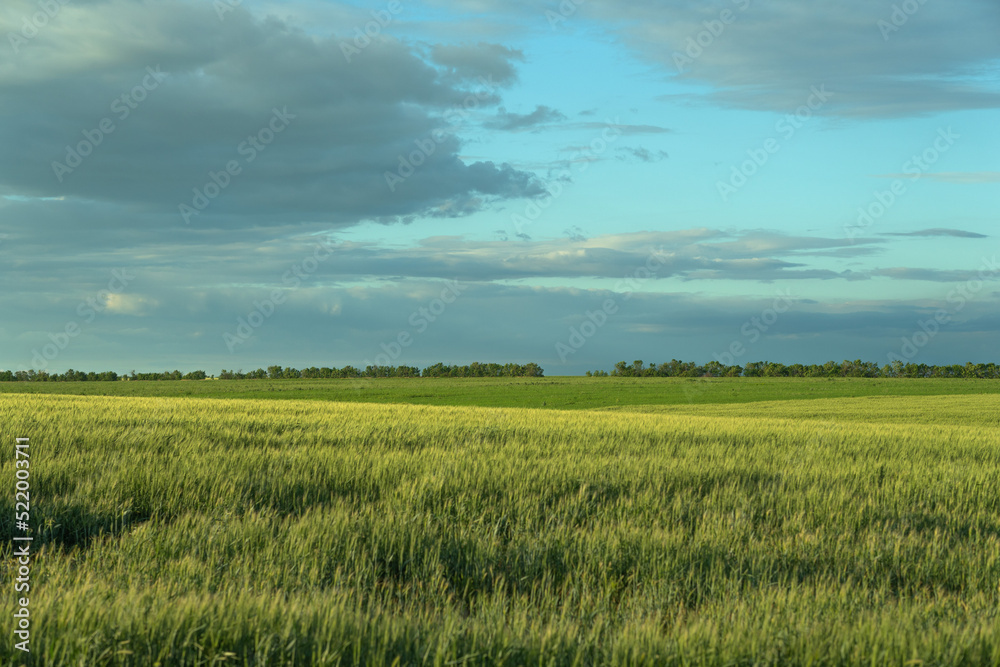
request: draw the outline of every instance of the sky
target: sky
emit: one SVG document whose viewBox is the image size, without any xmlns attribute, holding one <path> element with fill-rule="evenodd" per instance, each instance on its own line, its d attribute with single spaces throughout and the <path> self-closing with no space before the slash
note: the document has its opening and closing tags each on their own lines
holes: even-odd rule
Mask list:
<svg viewBox="0 0 1000 667">
<path fill-rule="evenodd" d="M 611 368 L 617 360 L 817 363 L 847 359 L 937 364 L 1000 361 L 1000 275 L 996 230 L 1000 197 L 1000 5 L 993 0 L 635 0 L 409 0 L 338 2 L 311 0 L 3 0 L 0 23 L 0 368 L 15 370 L 249 370 L 274 364 L 297 367 L 536 361 L 552 376 Z"/>
</svg>

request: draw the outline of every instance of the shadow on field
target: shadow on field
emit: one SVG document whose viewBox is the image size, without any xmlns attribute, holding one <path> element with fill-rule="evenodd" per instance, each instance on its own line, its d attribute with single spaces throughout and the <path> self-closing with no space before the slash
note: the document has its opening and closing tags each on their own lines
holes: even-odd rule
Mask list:
<svg viewBox="0 0 1000 667">
<path fill-rule="evenodd" d="M 32 549 L 38 549 L 44 545 L 84 549 L 88 548 L 94 539 L 102 537 L 119 537 L 153 518 L 151 512 L 131 506 L 96 510 L 81 503 L 70 503 L 42 508 L 38 506 L 31 512 Z M 13 503 L 0 501 L 0 540 L 9 544 L 15 536 L 23 536 L 24 532 L 16 527 L 14 522 L 15 510 Z"/>
</svg>

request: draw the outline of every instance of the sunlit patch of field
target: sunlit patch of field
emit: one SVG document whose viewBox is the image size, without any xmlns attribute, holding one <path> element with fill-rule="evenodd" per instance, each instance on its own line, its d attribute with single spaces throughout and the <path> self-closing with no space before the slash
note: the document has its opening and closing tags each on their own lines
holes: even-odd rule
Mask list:
<svg viewBox="0 0 1000 667">
<path fill-rule="evenodd" d="M 902 396 L 867 396 L 852 398 L 801 400 L 779 400 L 748 403 L 670 405 L 643 405 L 603 408 L 608 411 L 625 411 L 652 414 L 682 414 L 727 417 L 748 417 L 784 420 L 803 420 L 863 422 L 871 424 L 929 425 L 958 425 L 1000 427 L 1000 395 L 981 395 Z"/>
</svg>

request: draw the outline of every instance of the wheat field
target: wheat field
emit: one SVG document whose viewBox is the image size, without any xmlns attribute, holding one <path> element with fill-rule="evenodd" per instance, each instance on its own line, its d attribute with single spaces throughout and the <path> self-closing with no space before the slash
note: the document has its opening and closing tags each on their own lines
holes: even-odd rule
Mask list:
<svg viewBox="0 0 1000 667">
<path fill-rule="evenodd" d="M 14 574 L 14 436 L 31 437 L 32 656 L 36 665 L 969 665 L 1000 664 L 1000 395 L 902 396 L 576 410 L 469 407 L 284 400 L 0 394 L 5 445 L 0 453 L 5 580 Z M 14 595 L 4 595 L 3 635 L 13 634 Z M 0 663 L 22 664 L 8 640 L 0 646 Z"/>
</svg>

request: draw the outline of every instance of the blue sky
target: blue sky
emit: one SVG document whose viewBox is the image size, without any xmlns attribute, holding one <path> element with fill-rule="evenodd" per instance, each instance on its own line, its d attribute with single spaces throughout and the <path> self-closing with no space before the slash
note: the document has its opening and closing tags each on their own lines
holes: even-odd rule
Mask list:
<svg viewBox="0 0 1000 667">
<path fill-rule="evenodd" d="M 1000 320 L 996 232 L 999 178 L 1000 6 L 986 0 L 882 2 L 720 0 L 715 2 L 576 0 L 557 2 L 466 0 L 375 2 L 75 0 L 67 4 L 9 0 L 0 11 L 0 277 L 0 368 L 180 370 L 298 366 L 536 361 L 552 376 L 612 366 L 617 359 L 818 362 L 848 358 L 944 363 L 995 361 Z"/>
</svg>

